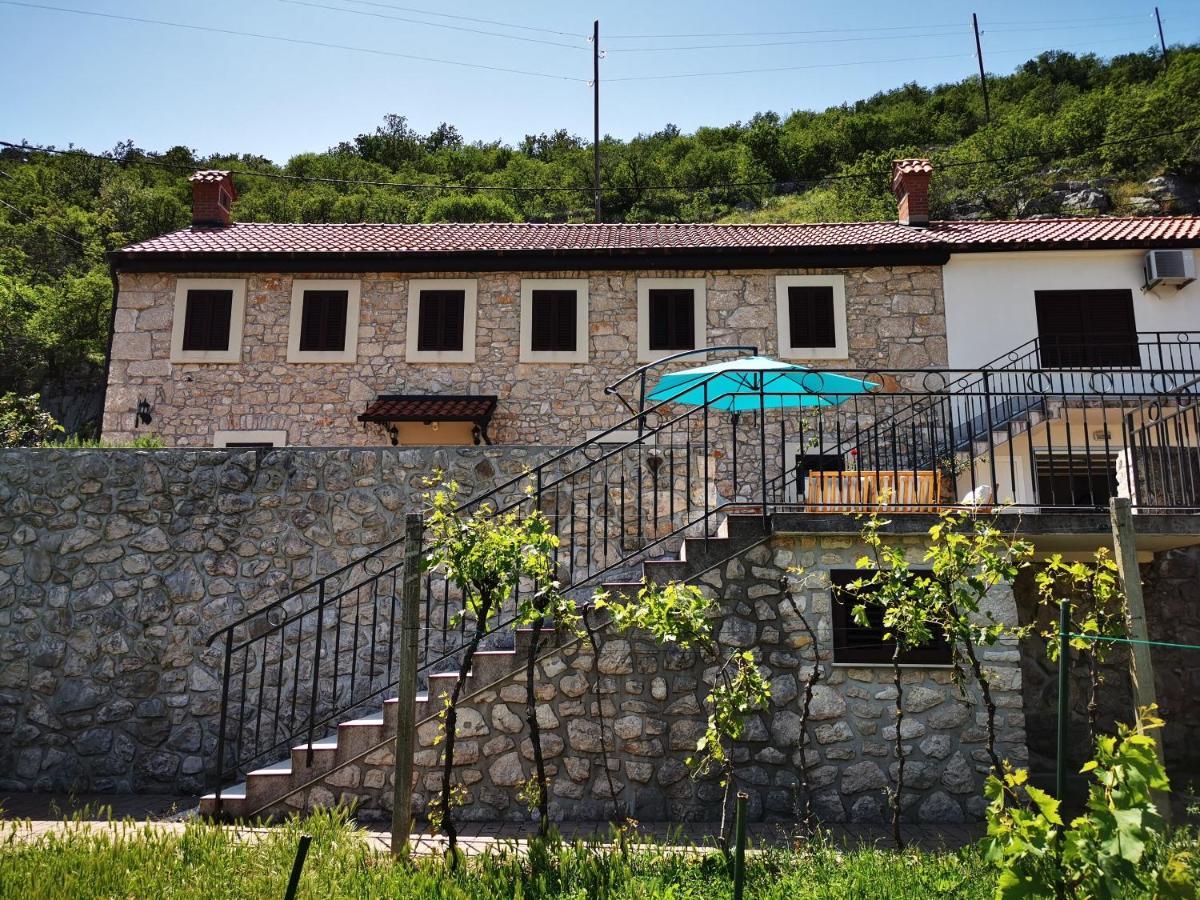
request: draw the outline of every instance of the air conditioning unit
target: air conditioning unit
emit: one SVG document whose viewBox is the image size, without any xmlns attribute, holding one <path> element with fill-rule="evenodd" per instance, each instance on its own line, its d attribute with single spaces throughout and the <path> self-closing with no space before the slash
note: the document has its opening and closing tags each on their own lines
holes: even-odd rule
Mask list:
<svg viewBox="0 0 1200 900">
<path fill-rule="evenodd" d="M 1161 249 L 1149 251 L 1146 255 L 1144 265 L 1146 288 L 1150 289 L 1165 284 L 1174 285 L 1177 290 L 1196 280 L 1194 251 L 1182 249 Z"/>
</svg>

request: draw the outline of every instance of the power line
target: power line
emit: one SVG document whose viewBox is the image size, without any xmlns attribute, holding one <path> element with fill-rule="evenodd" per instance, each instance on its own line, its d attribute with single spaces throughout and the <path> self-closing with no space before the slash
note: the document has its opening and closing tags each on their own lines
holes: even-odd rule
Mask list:
<svg viewBox="0 0 1200 900">
<path fill-rule="evenodd" d="M 660 34 L 620 34 L 607 36 L 608 39 L 646 39 L 750 37 L 839 33 L 860 33 L 870 31 L 896 31 L 929 28 L 952 28 L 961 27 L 961 22 L 953 23 L 936 23 L 856 28 L 840 28 L 793 30 L 748 31 L 742 32 L 716 32 Z"/>
<path fill-rule="evenodd" d="M 906 40 L 918 38 L 953 37 L 970 33 L 960 28 L 949 32 L 870 36 L 835 38 L 816 38 L 812 39 L 740 43 L 691 45 L 667 47 L 631 47 L 609 48 L 609 52 L 620 53 L 647 52 L 664 52 L 738 48 L 753 48 L 777 46 L 813 45 L 892 40 Z M 285 3 L 293 0 L 284 0 Z"/>
<path fill-rule="evenodd" d="M 417 55 L 387 50 L 253 32 L 249 32 L 217 27 L 122 15 L 55 6 L 36 4 L 19 0 L 0 0 L 1 5 L 67 13 L 114 20 L 156 25 L 203 32 L 253 38 L 282 43 L 347 51 L 469 68 L 557 80 L 587 83 L 587 79 L 572 76 Z"/>
<path fill-rule="evenodd" d="M 646 39 L 750 37 L 846 33 L 859 33 L 882 31 L 909 31 L 921 29 L 963 28 L 963 22 L 945 22 L 888 26 L 869 26 L 850 28 L 838 28 L 728 32 L 672 33 L 617 34 L 607 36 L 611 40 Z M 1068 19 L 996 21 L 992 25 L 1030 25 L 1034 26 L 1059 24 L 1070 25 L 1091 22 L 1113 22 L 1143 20 L 1146 15 L 1126 15 L 1122 16 L 1081 17 Z M 347 2 L 364 2 L 364 0 L 347 0 Z"/>
<path fill-rule="evenodd" d="M 464 26 L 430 22 L 378 12 L 351 9 L 303 0 L 277 0 L 282 3 L 355 15 L 389 20 L 480 35 L 530 43 L 581 50 L 589 49 L 581 44 L 571 44 L 564 42 L 502 33 Z"/>
<path fill-rule="evenodd" d="M 59 238 L 70 242 L 76 245 L 81 249 L 86 250 L 86 245 L 74 237 L 64 234 L 36 220 L 35 217 L 2 199 L 0 199 L 0 204 L 16 213 L 37 226 L 43 228 L 48 232 Z"/>
<path fill-rule="evenodd" d="M 925 56 L 811 64 L 761 68 L 643 75 L 621 76 L 607 79 L 611 82 L 616 81 L 626 82 L 635 81 L 682 79 L 689 78 L 768 73 L 803 70 L 862 66 L 893 63 L 968 58 L 972 55 L 964 52 L 960 53 Z"/>
<path fill-rule="evenodd" d="M 462 21 L 466 21 L 540 33 L 544 33 L 567 37 L 583 37 L 576 33 L 481 18 L 452 14 L 430 10 L 403 6 L 369 0 L 343 0 L 345 2 L 380 8 L 384 8 Z"/>
</svg>

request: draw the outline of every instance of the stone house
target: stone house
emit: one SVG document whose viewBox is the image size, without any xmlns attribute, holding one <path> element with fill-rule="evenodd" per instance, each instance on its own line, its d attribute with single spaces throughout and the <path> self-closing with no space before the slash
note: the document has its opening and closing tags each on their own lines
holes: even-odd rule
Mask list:
<svg viewBox="0 0 1200 900">
<path fill-rule="evenodd" d="M 896 222 L 810 225 L 300 225 L 232 223 L 235 187 L 226 172 L 194 175 L 194 226 L 112 254 L 116 296 L 104 429 L 116 441 L 150 430 L 168 441 L 163 452 L 14 457 L 0 467 L 0 597 L 12 601 L 0 611 L 0 712 L 0 765 L 14 786 L 220 790 L 203 808 L 235 816 L 294 809 L 348 797 L 379 813 L 391 804 L 399 596 L 405 581 L 404 513 L 418 511 L 421 476 L 445 468 L 475 501 L 547 516 L 560 540 L 559 581 L 583 602 L 599 587 L 622 593 L 648 579 L 693 581 L 720 602 L 720 644 L 754 649 L 775 694 L 735 752 L 755 816 L 790 818 L 803 771 L 812 807 L 829 820 L 877 821 L 890 780 L 888 642 L 850 618 L 843 587 L 863 552 L 857 514 L 885 508 L 892 536 L 918 563 L 939 510 L 999 504 L 1042 553 L 1082 553 L 1111 540 L 1107 502 L 1128 496 L 1138 514 L 1138 556 L 1163 592 L 1158 613 L 1175 608 L 1200 543 L 1195 386 L 1200 309 L 1186 267 L 1200 239 L 1200 218 L 929 222 L 927 160 L 895 165 Z M 639 819 L 711 817 L 716 787 L 683 772 L 703 720 L 711 663 L 605 631 L 596 648 L 562 638 L 538 660 L 538 693 L 556 817 L 605 818 L 613 801 Z M 979 696 L 957 689 L 947 645 L 907 659 L 910 819 L 957 821 L 979 815 L 986 762 Z M 501 618 L 471 670 L 455 762 L 474 819 L 518 819 L 528 815 L 517 796 L 531 755 L 522 731 L 518 657 L 530 637 Z M 436 790 L 436 709 L 462 645 L 456 589 L 432 574 L 421 580 L 414 796 L 421 804 Z M 648 400 L 632 371 L 683 352 L 675 368 L 747 357 L 752 351 L 812 369 L 768 394 L 765 375 L 748 378 L 749 408 L 712 396 L 695 405 Z M 1043 746 L 1044 696 L 1024 690 L 1026 672 L 1041 686 L 1038 651 L 1007 638 L 985 654 L 1000 712 L 999 751 L 1014 762 Z M 1191 765 L 1200 728 L 1179 691 L 1163 693 L 1181 759 Z M 988 612 L 1011 625 L 1036 613 L 1029 584 L 989 594 Z M 796 702 L 815 671 L 821 674 L 811 725 L 801 730 Z M 836 370 L 862 389 L 829 389 L 824 371 Z M 815 580 L 787 587 L 789 567 L 802 565 Z"/>
</svg>

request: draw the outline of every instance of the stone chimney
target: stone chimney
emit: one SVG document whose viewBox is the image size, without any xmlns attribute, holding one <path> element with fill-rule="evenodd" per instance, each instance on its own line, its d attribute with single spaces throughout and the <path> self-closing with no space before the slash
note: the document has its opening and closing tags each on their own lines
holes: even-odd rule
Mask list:
<svg viewBox="0 0 1200 900">
<path fill-rule="evenodd" d="M 903 225 L 923 226 L 929 223 L 929 188 L 933 167 L 929 159 L 902 159 L 893 161 L 892 190 L 898 201 L 898 221 Z"/>
<path fill-rule="evenodd" d="M 193 226 L 211 227 L 216 226 L 229 226 L 232 222 L 231 208 L 237 194 L 230 172 L 217 170 L 200 170 L 189 176 L 193 189 Z"/>
</svg>

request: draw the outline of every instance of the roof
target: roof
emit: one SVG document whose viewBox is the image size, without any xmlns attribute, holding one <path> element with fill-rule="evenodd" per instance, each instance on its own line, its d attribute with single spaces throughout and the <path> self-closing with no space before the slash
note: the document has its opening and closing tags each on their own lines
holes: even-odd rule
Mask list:
<svg viewBox="0 0 1200 900">
<path fill-rule="evenodd" d="M 306 257 L 374 257 L 377 262 L 403 262 L 421 257 L 566 256 L 582 263 L 597 257 L 712 255 L 740 256 L 872 251 L 909 253 L 919 251 L 941 253 L 986 251 L 1044 249 L 1200 246 L 1200 216 L 1173 217 L 1111 217 L 991 221 L 933 221 L 923 228 L 887 222 L 823 224 L 546 224 L 524 223 L 416 224 L 295 224 L 237 223 L 224 227 L 194 226 L 126 247 L 112 255 L 116 266 L 151 270 L 167 258 L 208 259 L 216 265 L 247 262 L 288 255 L 293 263 Z M 875 264 L 870 260 L 857 260 L 857 264 Z"/>
<path fill-rule="evenodd" d="M 190 182 L 222 182 L 227 180 L 231 180 L 232 173 L 224 170 L 199 170 L 187 177 Z"/>
<path fill-rule="evenodd" d="M 496 395 L 380 395 L 370 403 L 358 420 L 366 422 L 433 421 L 458 421 L 485 422 L 489 419 L 497 403 Z"/>
</svg>

